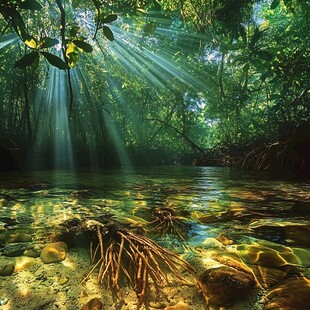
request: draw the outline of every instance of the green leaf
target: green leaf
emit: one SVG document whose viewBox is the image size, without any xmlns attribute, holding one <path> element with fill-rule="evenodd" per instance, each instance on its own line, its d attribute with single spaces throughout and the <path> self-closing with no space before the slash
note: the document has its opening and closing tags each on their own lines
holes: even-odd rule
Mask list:
<svg viewBox="0 0 310 310">
<path fill-rule="evenodd" d="M 258 57 L 266 61 L 271 61 L 273 59 L 273 55 L 270 53 L 266 51 L 257 51 L 256 53 Z"/>
<path fill-rule="evenodd" d="M 280 1 L 281 0 L 273 0 L 272 4 L 271 2 L 271 7 L 269 7 L 273 10 L 274 9 L 279 5 Z"/>
<path fill-rule="evenodd" d="M 103 18 L 102 17 L 101 15 L 101 22 L 104 23 L 110 23 L 116 20 L 117 20 L 118 16 L 115 14 L 111 14 Z"/>
<path fill-rule="evenodd" d="M 254 50 L 258 45 L 257 42 L 258 44 L 258 42 L 262 36 L 264 32 L 268 30 L 268 28 L 266 28 L 261 31 L 256 27 L 253 35 L 251 40 L 249 44 L 249 48 Z"/>
<path fill-rule="evenodd" d="M 4 12 L 6 18 L 10 20 L 13 27 L 16 32 L 21 38 L 24 42 L 27 38 L 26 37 L 25 24 L 22 17 L 21 16 L 18 11 L 15 10 L 15 8 L 11 8 L 7 10 L 3 10 L 1 13 L 3 14 Z"/>
<path fill-rule="evenodd" d="M 271 71 L 267 71 L 261 75 L 260 79 L 261 81 L 265 81 L 266 79 L 267 78 L 273 76 L 273 72 Z"/>
<path fill-rule="evenodd" d="M 244 44 L 247 44 L 247 37 L 245 29 L 241 24 L 239 28 L 239 33 L 241 37 Z"/>
<path fill-rule="evenodd" d="M 15 63 L 14 67 L 18 68 L 23 69 L 28 66 L 32 65 L 37 59 L 39 57 L 39 53 L 37 51 L 33 51 L 30 53 L 25 55 L 17 61 Z"/>
<path fill-rule="evenodd" d="M 93 51 L 93 49 L 91 45 L 86 42 L 78 40 L 73 40 L 73 42 L 76 46 L 84 51 L 89 53 Z"/>
<path fill-rule="evenodd" d="M 105 36 L 108 40 L 112 41 L 114 40 L 114 36 L 112 31 L 111 30 L 108 26 L 103 26 L 102 29 L 103 27 L 103 32 Z"/>
<path fill-rule="evenodd" d="M 256 27 L 250 43 L 249 46 L 250 48 L 254 48 L 255 44 L 257 43 L 261 36 L 261 33 L 257 27 Z"/>
<path fill-rule="evenodd" d="M 249 63 L 246 63 L 243 67 L 243 71 L 246 72 L 248 71 L 250 66 Z"/>
<path fill-rule="evenodd" d="M 79 0 L 72 0 L 72 7 L 75 8 L 76 8 L 80 5 L 81 1 Z"/>
<path fill-rule="evenodd" d="M 151 35 L 155 33 L 156 28 L 156 24 L 154 22 L 150 22 L 150 23 L 145 24 L 144 29 L 144 33 L 148 35 Z"/>
<path fill-rule="evenodd" d="M 92 0 L 93 3 L 98 11 L 100 10 L 100 4 L 98 0 Z"/>
<path fill-rule="evenodd" d="M 81 27 L 75 26 L 70 29 L 70 33 L 71 37 L 75 37 L 77 34 L 80 28 Z"/>
<path fill-rule="evenodd" d="M 147 11 L 145 9 L 141 8 L 137 8 L 137 13 L 147 14 Z"/>
<path fill-rule="evenodd" d="M 284 98 L 281 96 L 283 95 L 276 94 L 272 94 L 270 97 L 271 100 L 276 100 Z"/>
<path fill-rule="evenodd" d="M 48 37 L 44 37 L 41 39 L 40 46 L 42 48 L 49 48 L 54 46 L 60 43 L 59 42 L 57 39 L 56 39 Z"/>
<path fill-rule="evenodd" d="M 42 8 L 41 4 L 34 0 L 23 0 L 25 1 L 21 1 L 18 3 L 18 7 L 22 9 L 33 10 L 33 11 L 36 10 L 40 10 Z"/>
<path fill-rule="evenodd" d="M 66 47 L 66 56 L 68 56 L 68 54 L 73 53 L 78 53 L 77 46 L 71 41 L 69 41 Z"/>
<path fill-rule="evenodd" d="M 41 52 L 41 53 L 47 60 L 50 64 L 62 70 L 64 70 L 68 69 L 68 67 L 66 63 L 59 57 L 55 55 L 48 52 Z"/>
<path fill-rule="evenodd" d="M 75 44 L 75 43 L 71 41 L 67 44 L 66 51 L 66 56 L 69 67 L 73 67 L 77 65 L 79 58 L 78 48 Z"/>
</svg>

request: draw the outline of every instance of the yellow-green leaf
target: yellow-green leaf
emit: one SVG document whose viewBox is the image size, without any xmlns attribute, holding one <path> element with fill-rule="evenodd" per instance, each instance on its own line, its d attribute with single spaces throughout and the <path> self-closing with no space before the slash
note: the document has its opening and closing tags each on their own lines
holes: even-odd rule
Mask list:
<svg viewBox="0 0 310 310">
<path fill-rule="evenodd" d="M 71 68 L 76 66 L 78 62 L 79 58 L 79 56 L 78 52 L 71 52 L 73 53 L 69 53 L 67 56 L 67 59 L 69 67 Z"/>
<path fill-rule="evenodd" d="M 72 53 L 77 52 L 77 46 L 71 41 L 69 41 L 67 45 L 66 52 L 66 54 L 67 58 L 69 54 Z"/>
<path fill-rule="evenodd" d="M 37 40 L 33 37 L 29 36 L 29 38 L 27 38 L 24 42 L 27 46 L 33 49 L 36 49 L 37 47 Z"/>
</svg>

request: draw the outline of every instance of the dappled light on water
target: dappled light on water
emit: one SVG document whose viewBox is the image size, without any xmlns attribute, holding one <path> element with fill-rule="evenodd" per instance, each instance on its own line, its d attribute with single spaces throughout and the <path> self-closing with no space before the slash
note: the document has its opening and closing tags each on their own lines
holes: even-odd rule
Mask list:
<svg viewBox="0 0 310 310">
<path fill-rule="evenodd" d="M 308 267 L 310 263 L 309 242 L 309 202 L 305 193 L 309 192 L 309 184 L 286 180 L 279 181 L 268 177 L 222 168 L 178 167 L 154 167 L 148 168 L 113 169 L 95 172 L 59 171 L 38 171 L 31 174 L 7 174 L 0 181 L 0 239 L 4 263 L 10 261 L 10 255 L 21 255 L 26 257 L 26 251 L 34 251 L 51 241 L 66 241 L 70 247 L 66 258 L 58 267 L 54 275 L 53 263 L 49 268 L 44 264 L 37 270 L 40 258 L 19 259 L 13 277 L 6 278 L 7 282 L 20 280 L 21 284 L 13 289 L 26 303 L 31 298 L 38 298 L 23 278 L 30 269 L 36 272 L 27 278 L 31 282 L 49 280 L 40 276 L 46 271 L 53 280 L 52 291 L 67 283 L 79 296 L 79 309 L 86 301 L 80 291 L 96 292 L 97 296 L 110 296 L 112 290 L 119 294 L 128 289 L 121 282 L 123 269 L 118 269 L 118 262 L 126 261 L 126 257 L 142 268 L 145 274 L 150 269 L 157 285 L 161 284 L 163 290 L 168 288 L 163 283 L 168 280 L 163 269 L 154 270 L 158 263 L 156 259 L 172 268 L 172 274 L 183 280 L 175 264 L 186 261 L 194 268 L 186 267 L 186 271 L 191 274 L 185 279 L 192 283 L 197 282 L 191 273 L 195 271 L 204 299 L 196 295 L 194 305 L 202 306 L 204 302 L 230 304 L 235 298 L 227 286 L 227 279 L 234 279 L 246 294 L 254 288 L 264 294 L 277 284 L 291 277 L 303 281 L 303 275 L 308 276 Z M 104 268 L 109 276 L 115 276 L 117 284 L 114 288 L 110 281 L 110 290 L 106 291 L 98 284 L 96 267 Z M 136 284 L 141 284 L 141 293 L 146 293 L 149 283 L 133 280 L 130 269 L 125 276 Z M 101 259 L 96 260 L 96 247 L 92 244 L 94 236 L 100 236 Z M 134 258 L 134 254 L 147 257 L 153 265 L 144 265 Z M 243 306 L 255 305 L 255 309 L 260 310 L 258 299 L 249 299 Z M 1 293 L 10 299 L 9 305 L 17 302 L 12 294 L 2 289 Z M 162 247 L 175 254 L 163 256 L 157 250 Z M 181 283 L 171 282 L 169 290 L 181 287 Z M 72 303 L 63 293 L 57 300 Z M 105 282 L 105 273 L 100 273 L 99 282 Z M 126 293 L 126 299 L 137 300 L 135 296 Z M 195 292 L 195 285 L 187 294 L 192 297 Z M 27 241 L 26 249 L 18 240 Z M 140 304 L 144 300 L 142 294 L 138 299 Z M 94 266 L 89 266 L 89 254 Z M 152 246 L 154 253 L 150 253 L 148 246 Z M 129 302 L 127 309 L 134 309 Z M 83 273 L 77 272 L 83 265 Z M 112 308 L 116 305 L 108 299 Z M 226 292 L 224 297 L 218 292 Z M 213 283 L 214 277 L 220 279 Z M 103 260 L 105 254 L 108 260 Z"/>
</svg>

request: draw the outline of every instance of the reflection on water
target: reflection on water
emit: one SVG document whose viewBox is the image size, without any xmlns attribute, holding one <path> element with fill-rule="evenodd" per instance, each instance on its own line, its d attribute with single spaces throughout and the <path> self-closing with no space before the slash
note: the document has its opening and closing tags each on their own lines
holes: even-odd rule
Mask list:
<svg viewBox="0 0 310 310">
<path fill-rule="evenodd" d="M 151 210 L 155 207 L 172 209 L 179 214 L 185 213 L 186 218 L 191 221 L 191 235 L 195 237 L 215 236 L 220 233 L 228 233 L 236 238 L 242 238 L 250 235 L 255 236 L 260 235 L 258 227 L 264 225 L 282 227 L 288 222 L 298 224 L 305 223 L 309 220 L 310 208 L 310 183 L 263 179 L 253 174 L 221 168 L 177 167 L 138 169 L 129 173 L 121 170 L 113 170 L 98 172 L 42 171 L 29 174 L 2 174 L 0 182 L 0 215 L 3 226 L 6 221 L 16 221 L 15 227 L 28 227 L 34 229 L 49 227 L 53 228 L 56 223 L 75 216 L 99 215 L 103 212 L 110 213 L 120 219 L 128 217 L 150 219 Z M 283 243 L 290 243 L 290 240 L 282 240 L 275 231 L 274 240 Z M 268 238 L 273 236 L 264 236 Z"/>
<path fill-rule="evenodd" d="M 151 221 L 154 208 L 171 210 L 180 217 L 187 221 L 190 227 L 188 243 L 197 245 L 207 237 L 215 237 L 222 234 L 239 241 L 250 236 L 288 245 L 308 246 L 301 236 L 307 234 L 310 209 L 310 184 L 306 182 L 295 182 L 263 178 L 251 173 L 222 168 L 188 167 L 165 167 L 157 168 L 137 169 L 128 173 L 122 170 L 111 170 L 99 172 L 40 171 L 29 174 L 2 174 L 0 182 L 0 218 L 2 226 L 6 225 L 34 230 L 41 228 L 54 228 L 56 224 L 73 217 L 94 216 L 108 213 L 114 216 L 122 222 L 126 219 L 133 222 Z M 303 231 L 298 237 L 291 227 L 303 224 Z"/>
<path fill-rule="evenodd" d="M 239 255 L 245 263 L 266 267 L 278 268 L 281 272 L 288 268 L 309 267 L 310 229 L 309 221 L 310 215 L 310 182 L 275 179 L 269 176 L 224 168 L 194 167 L 152 167 L 132 170 L 113 170 L 86 172 L 54 171 L 40 171 L 29 173 L 11 173 L 1 174 L 0 185 L 0 232 L 11 230 L 26 232 L 39 238 L 43 230 L 45 235 L 56 230 L 65 221 L 74 218 L 98 217 L 104 214 L 116 219 L 127 227 L 141 228 L 160 244 L 178 253 L 184 253 L 186 248 L 204 249 L 229 247 Z"/>
</svg>

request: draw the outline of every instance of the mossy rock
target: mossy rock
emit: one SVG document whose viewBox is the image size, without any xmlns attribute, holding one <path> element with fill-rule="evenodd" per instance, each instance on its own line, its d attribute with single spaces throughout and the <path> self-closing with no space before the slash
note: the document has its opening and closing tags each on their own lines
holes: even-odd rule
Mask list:
<svg viewBox="0 0 310 310">
<path fill-rule="evenodd" d="M 41 260 L 46 264 L 51 263 L 61 262 L 61 261 L 65 260 L 68 249 L 66 243 L 62 242 L 57 242 L 46 245 L 42 250 L 40 256 Z"/>
<path fill-rule="evenodd" d="M 266 296 L 264 300 L 264 310 L 279 310 L 277 309 L 286 310 L 304 310 L 309 309 L 310 301 L 310 280 L 306 278 L 303 277 L 299 278 L 290 278 L 281 283 L 277 286 L 271 291 Z"/>
<path fill-rule="evenodd" d="M 242 299 L 246 297 L 254 288 L 256 286 L 256 282 L 253 274 L 242 271 L 231 267 L 225 266 L 220 266 L 222 267 L 208 269 L 201 274 L 198 279 L 198 284 L 207 302 L 213 305 L 221 306 L 225 306 L 230 305 L 233 301 Z"/>
<path fill-rule="evenodd" d="M 0 263 L 0 276 L 8 276 L 12 275 L 13 271 L 14 273 L 15 264 L 11 262 L 6 262 L 4 263 Z"/>
</svg>

